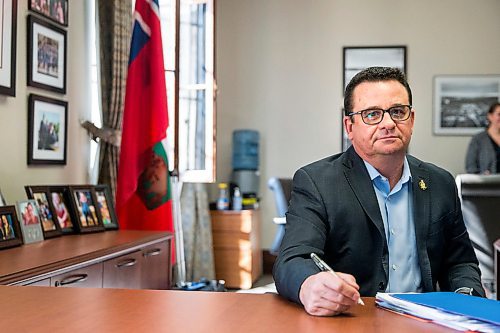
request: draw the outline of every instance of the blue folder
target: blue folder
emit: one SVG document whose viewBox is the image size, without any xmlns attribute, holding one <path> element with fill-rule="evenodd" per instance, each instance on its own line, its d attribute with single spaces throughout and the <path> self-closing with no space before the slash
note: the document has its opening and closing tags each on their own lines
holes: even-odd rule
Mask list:
<svg viewBox="0 0 500 333">
<path fill-rule="evenodd" d="M 444 311 L 492 323 L 496 325 L 500 325 L 500 301 L 450 292 L 431 292 L 427 293 L 395 293 L 390 295 L 396 298 L 417 304 L 438 309 Z"/>
</svg>

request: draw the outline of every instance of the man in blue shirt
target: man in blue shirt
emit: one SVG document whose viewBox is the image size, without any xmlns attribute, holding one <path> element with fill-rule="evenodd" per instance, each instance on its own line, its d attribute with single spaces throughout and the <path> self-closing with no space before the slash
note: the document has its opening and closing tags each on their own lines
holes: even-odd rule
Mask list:
<svg viewBox="0 0 500 333">
<path fill-rule="evenodd" d="M 478 264 L 464 224 L 454 179 L 447 171 L 406 154 L 413 130 L 415 111 L 412 106 L 412 93 L 404 75 L 398 68 L 372 67 L 358 73 L 347 86 L 344 101 L 344 127 L 353 145 L 344 153 L 334 155 L 301 168 L 294 174 L 292 195 L 287 216 L 286 231 L 273 273 L 277 289 L 280 294 L 302 305 L 309 314 L 323 316 L 335 315 L 344 312 L 357 303 L 360 296 L 373 296 L 378 292 L 425 292 L 438 290 L 461 291 L 484 297 Z M 319 255 L 337 273 L 321 272 L 310 258 L 311 252 Z"/>
</svg>

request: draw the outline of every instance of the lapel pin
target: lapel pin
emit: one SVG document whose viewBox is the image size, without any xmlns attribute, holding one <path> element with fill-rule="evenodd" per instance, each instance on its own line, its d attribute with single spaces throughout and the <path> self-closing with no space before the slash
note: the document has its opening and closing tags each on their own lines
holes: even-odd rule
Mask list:
<svg viewBox="0 0 500 333">
<path fill-rule="evenodd" d="M 421 190 L 426 190 L 427 188 L 427 187 L 423 179 L 422 178 L 419 182 L 419 186 Z"/>
</svg>

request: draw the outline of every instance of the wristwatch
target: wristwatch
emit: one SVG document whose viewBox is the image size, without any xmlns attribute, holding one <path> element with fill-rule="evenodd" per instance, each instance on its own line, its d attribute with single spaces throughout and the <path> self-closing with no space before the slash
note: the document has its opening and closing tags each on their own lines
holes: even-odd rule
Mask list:
<svg viewBox="0 0 500 333">
<path fill-rule="evenodd" d="M 453 292 L 463 294 L 470 295 L 472 296 L 474 292 L 474 289 L 469 287 L 461 287 L 457 289 Z"/>
</svg>

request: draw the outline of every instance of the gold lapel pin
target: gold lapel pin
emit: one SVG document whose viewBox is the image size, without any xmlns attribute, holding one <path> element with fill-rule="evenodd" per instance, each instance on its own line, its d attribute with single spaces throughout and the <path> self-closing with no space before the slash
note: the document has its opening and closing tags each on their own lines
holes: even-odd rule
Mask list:
<svg viewBox="0 0 500 333">
<path fill-rule="evenodd" d="M 427 188 L 427 187 L 423 179 L 422 178 L 419 182 L 419 186 L 421 190 L 426 190 Z"/>
</svg>

